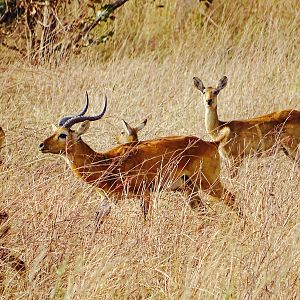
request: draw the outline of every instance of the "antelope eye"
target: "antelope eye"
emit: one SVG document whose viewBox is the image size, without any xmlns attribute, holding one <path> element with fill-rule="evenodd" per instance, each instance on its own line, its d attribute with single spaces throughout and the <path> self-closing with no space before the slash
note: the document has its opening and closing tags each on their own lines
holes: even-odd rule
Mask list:
<svg viewBox="0 0 300 300">
<path fill-rule="evenodd" d="M 126 133 L 123 131 L 122 130 L 121 135 L 124 135 Z"/>
<path fill-rule="evenodd" d="M 218 95 L 219 91 L 215 90 L 213 93 L 214 95 Z"/>
<path fill-rule="evenodd" d="M 62 133 L 57 137 L 61 139 L 66 139 L 67 135 L 68 134 Z"/>
</svg>

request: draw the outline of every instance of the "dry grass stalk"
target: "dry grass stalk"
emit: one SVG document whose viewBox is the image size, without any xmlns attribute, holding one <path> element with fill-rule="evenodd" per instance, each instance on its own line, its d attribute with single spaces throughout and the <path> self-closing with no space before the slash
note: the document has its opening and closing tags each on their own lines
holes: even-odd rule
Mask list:
<svg viewBox="0 0 300 300">
<path fill-rule="evenodd" d="M 242 119 L 286 109 L 300 109 L 299 70 L 299 1 L 282 1 L 214 1 L 209 15 L 217 27 L 195 9 L 186 14 L 187 6 L 180 5 L 183 1 L 166 1 L 166 10 L 159 8 L 153 14 L 150 0 L 135 8 L 130 0 L 120 11 L 125 16 L 116 19 L 116 33 L 114 42 L 98 48 L 100 53 L 87 53 L 55 68 L 26 66 L 6 52 L 1 52 L 0 100 L 1 124 L 6 133 L 5 164 L 0 172 L 1 207 L 9 214 L 11 227 L 6 247 L 20 253 L 26 262 L 28 277 L 16 276 L 9 266 L 3 265 L 3 299 L 41 299 L 46 298 L 99 299 L 149 298 L 164 299 L 231 299 L 296 299 L 299 294 L 299 236 L 300 204 L 299 173 L 282 153 L 258 159 L 245 159 L 236 178 L 232 179 L 223 171 L 224 184 L 237 195 L 237 199 L 247 218 L 242 220 L 222 205 L 211 203 L 211 208 L 204 216 L 191 211 L 179 193 L 156 190 L 153 194 L 154 207 L 152 221 L 145 227 L 141 221 L 139 204 L 129 198 L 113 207 L 110 216 L 100 229 L 95 233 L 94 218 L 99 205 L 99 198 L 89 186 L 76 180 L 66 164 L 59 158 L 41 156 L 36 146 L 51 130 L 50 124 L 60 115 L 75 111 L 82 103 L 82 96 L 87 89 L 93 98 L 105 92 L 111 100 L 106 118 L 94 125 L 85 139 L 97 150 L 109 149 L 113 143 L 111 124 L 118 124 L 121 117 L 137 124 L 141 116 L 148 116 L 147 132 L 141 131 L 141 140 L 171 135 L 195 135 L 209 140 L 204 127 L 204 113 L 191 79 L 197 74 L 206 82 L 212 82 L 226 73 L 230 79 L 230 87 L 222 91 L 222 105 L 219 109 L 220 118 L 225 120 Z M 194 7 L 198 1 L 184 1 Z M 108 59 L 104 64 L 102 52 Z M 100 107 L 100 100 L 93 107 Z M 96 108 L 90 113 L 98 113 Z"/>
</svg>

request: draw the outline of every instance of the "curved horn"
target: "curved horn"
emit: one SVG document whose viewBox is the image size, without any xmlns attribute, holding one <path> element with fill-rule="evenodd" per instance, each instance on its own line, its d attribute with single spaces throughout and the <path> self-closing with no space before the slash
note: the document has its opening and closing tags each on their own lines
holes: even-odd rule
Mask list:
<svg viewBox="0 0 300 300">
<path fill-rule="evenodd" d="M 89 104 L 89 99 L 87 91 L 86 92 L 86 101 L 85 106 L 81 112 L 79 114 L 75 115 L 66 116 L 61 119 L 60 120 L 58 123 L 59 126 L 62 127 L 63 127 L 63 126 L 66 122 L 74 117 L 78 116 L 82 116 L 87 112 Z"/>
<path fill-rule="evenodd" d="M 89 104 L 89 98 L 87 90 L 86 93 L 86 103 L 84 108 L 79 115 L 83 115 L 87 112 Z"/>
<path fill-rule="evenodd" d="M 74 124 L 88 120 L 89 121 L 94 121 L 98 120 L 102 118 L 106 111 L 107 105 L 107 97 L 108 96 L 104 95 L 103 100 L 102 110 L 101 113 L 95 116 L 82 116 L 84 115 L 79 116 L 75 116 L 72 118 L 66 121 L 63 125 L 64 128 L 71 128 Z"/>
</svg>

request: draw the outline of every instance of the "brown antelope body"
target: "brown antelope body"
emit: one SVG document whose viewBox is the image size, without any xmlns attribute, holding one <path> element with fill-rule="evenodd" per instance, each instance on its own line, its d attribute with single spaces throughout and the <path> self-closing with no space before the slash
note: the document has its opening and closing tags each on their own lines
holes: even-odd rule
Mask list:
<svg viewBox="0 0 300 300">
<path fill-rule="evenodd" d="M 129 123 L 124 120 L 122 120 L 123 129 L 120 134 L 115 137 L 115 139 L 117 144 L 122 144 L 138 142 L 139 140 L 138 136 L 138 132 L 144 128 L 147 123 L 147 119 L 145 119 L 139 126 L 135 127 L 131 126 Z M 174 191 L 180 190 L 180 189 L 184 183 L 184 178 L 177 180 L 177 182 L 172 182 L 171 190 Z"/>
<path fill-rule="evenodd" d="M 98 188 L 105 193 L 108 198 L 120 199 L 124 194 L 138 197 L 142 199 L 144 215 L 147 215 L 151 203 L 150 192 L 158 185 L 163 186 L 166 182 L 175 181 L 182 177 L 187 178 L 184 190 L 190 197 L 190 206 L 195 207 L 201 207 L 202 203 L 197 191 L 201 188 L 210 195 L 220 199 L 224 195 L 226 203 L 232 207 L 234 203 L 234 196 L 224 189 L 219 179 L 220 167 L 220 160 L 218 152 L 218 143 L 201 141 L 198 137 L 187 136 L 169 137 L 121 145 L 105 152 L 97 153 L 81 139 L 81 135 L 87 131 L 91 121 L 100 119 L 104 114 L 106 107 L 106 99 L 102 112 L 96 117 L 78 116 L 68 117 L 66 121 L 58 127 L 55 132 L 40 145 L 40 150 L 44 153 L 62 154 L 67 158 L 74 173 L 88 183 Z M 77 131 L 70 128 L 77 123 L 82 123 Z"/>
<path fill-rule="evenodd" d="M 147 119 L 145 119 L 139 126 L 135 127 L 133 127 L 128 123 L 124 120 L 122 120 L 123 129 L 119 135 L 117 135 L 115 139 L 118 144 L 134 143 L 139 141 L 138 134 L 138 132 L 144 128 L 147 123 Z M 170 188 L 172 191 L 179 191 L 182 187 L 184 183 L 184 178 L 179 178 L 176 182 L 172 182 L 172 184 Z"/>
<path fill-rule="evenodd" d="M 300 112 L 296 110 L 287 110 L 276 112 L 250 119 L 229 121 L 225 122 L 219 120 L 217 109 L 217 98 L 219 93 L 227 84 L 227 78 L 225 75 L 219 82 L 218 87 L 209 87 L 205 88 L 200 78 L 194 77 L 194 83 L 197 89 L 201 91 L 204 97 L 205 113 L 205 120 L 206 130 L 213 140 L 217 140 L 220 134 L 225 137 L 220 144 L 219 149 L 221 155 L 228 160 L 232 168 L 240 165 L 244 157 L 248 156 L 265 154 L 269 155 L 276 152 L 277 149 L 282 149 L 284 153 L 299 164 L 300 123 Z M 237 167 L 232 174 L 236 175 Z"/>
</svg>

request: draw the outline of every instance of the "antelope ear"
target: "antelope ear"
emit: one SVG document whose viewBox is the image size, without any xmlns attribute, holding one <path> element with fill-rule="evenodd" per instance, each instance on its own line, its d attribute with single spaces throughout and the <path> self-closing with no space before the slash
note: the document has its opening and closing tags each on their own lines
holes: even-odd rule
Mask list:
<svg viewBox="0 0 300 300">
<path fill-rule="evenodd" d="M 54 124 L 51 124 L 52 130 L 55 131 L 56 131 L 58 127 Z"/>
<path fill-rule="evenodd" d="M 143 129 L 147 123 L 147 119 L 145 119 L 140 125 L 136 127 L 136 130 L 137 132 Z"/>
<path fill-rule="evenodd" d="M 133 132 L 132 128 L 126 121 L 122 119 L 122 124 L 125 131 L 128 135 L 132 135 Z"/>
<path fill-rule="evenodd" d="M 83 134 L 89 129 L 90 125 L 90 121 L 86 120 L 83 122 L 82 122 L 76 132 L 78 136 L 81 136 Z"/>
<path fill-rule="evenodd" d="M 226 87 L 228 80 L 229 79 L 225 76 L 223 76 L 219 81 L 218 85 L 216 89 L 218 92 Z"/>
<path fill-rule="evenodd" d="M 204 93 L 205 87 L 202 81 L 197 77 L 193 77 L 195 87 L 203 93 Z"/>
</svg>

